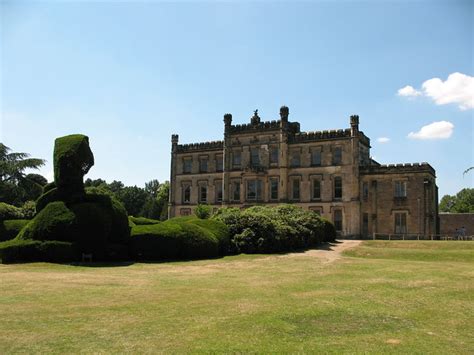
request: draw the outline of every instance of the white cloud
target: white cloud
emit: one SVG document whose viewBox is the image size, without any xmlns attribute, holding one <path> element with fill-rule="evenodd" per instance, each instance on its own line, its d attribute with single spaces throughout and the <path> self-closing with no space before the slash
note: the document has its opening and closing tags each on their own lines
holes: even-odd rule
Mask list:
<svg viewBox="0 0 474 355">
<path fill-rule="evenodd" d="M 432 139 L 446 139 L 450 138 L 453 132 L 454 126 L 451 122 L 445 121 L 438 121 L 424 126 L 417 132 L 411 132 L 408 134 L 408 138 L 415 139 L 425 140 Z"/>
<path fill-rule="evenodd" d="M 422 91 L 419 91 L 408 85 L 398 90 L 398 95 L 404 97 L 413 98 L 421 95 L 432 99 L 437 105 L 456 104 L 462 110 L 474 109 L 474 77 L 457 72 L 456 72 L 449 75 L 446 81 L 443 81 L 439 78 L 433 78 L 426 81 L 422 84 Z"/>
<path fill-rule="evenodd" d="M 390 138 L 386 137 L 379 137 L 378 139 L 377 137 L 377 142 L 382 143 L 386 143 L 390 141 Z"/>
<path fill-rule="evenodd" d="M 410 97 L 414 97 L 422 95 L 423 94 L 419 91 L 415 90 L 412 86 L 408 85 L 398 90 L 398 94 L 399 96 Z"/>
<path fill-rule="evenodd" d="M 435 78 L 425 81 L 422 86 L 425 96 L 427 96 L 434 100 L 437 105 L 441 105 L 453 103 L 458 104 L 461 110 L 465 110 L 474 108 L 474 77 L 469 76 L 458 72 L 449 75 L 447 80 L 443 82 L 440 78 Z"/>
</svg>

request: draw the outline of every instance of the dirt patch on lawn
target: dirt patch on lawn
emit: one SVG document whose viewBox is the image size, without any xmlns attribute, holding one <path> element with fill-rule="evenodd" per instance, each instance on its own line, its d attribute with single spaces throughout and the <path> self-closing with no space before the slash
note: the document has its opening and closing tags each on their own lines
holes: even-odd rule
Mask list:
<svg viewBox="0 0 474 355">
<path fill-rule="evenodd" d="M 328 243 L 324 245 L 317 249 L 313 249 L 298 253 L 290 253 L 279 257 L 289 257 L 291 258 L 304 256 L 305 257 L 314 257 L 322 260 L 323 262 L 328 263 L 333 262 L 341 258 L 342 258 L 342 252 L 349 249 L 353 248 L 359 245 L 363 241 L 357 240 L 344 240 L 333 243 Z"/>
</svg>

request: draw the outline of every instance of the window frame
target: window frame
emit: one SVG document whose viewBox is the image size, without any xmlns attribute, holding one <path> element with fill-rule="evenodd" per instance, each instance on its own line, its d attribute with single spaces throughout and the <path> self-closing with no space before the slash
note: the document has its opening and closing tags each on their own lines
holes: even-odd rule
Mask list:
<svg viewBox="0 0 474 355">
<path fill-rule="evenodd" d="M 321 179 L 317 178 L 313 178 L 315 179 L 312 179 L 311 190 L 311 199 L 314 200 L 321 200 L 322 188 L 321 184 L 322 185 Z M 318 196 L 315 196 L 316 189 L 315 186 L 316 183 L 318 183 L 318 188 L 319 192 Z"/>
<path fill-rule="evenodd" d="M 394 212 L 394 233 L 397 234 L 406 234 L 408 233 L 407 222 L 407 212 Z"/>
<path fill-rule="evenodd" d="M 343 197 L 343 190 L 342 177 L 340 176 L 335 176 L 333 180 L 333 196 L 335 200 L 341 200 Z M 337 186 L 337 181 L 340 181 L 340 186 Z M 337 192 L 339 191 L 340 193 Z"/>
<path fill-rule="evenodd" d="M 193 161 L 192 157 L 185 157 L 187 158 L 183 158 L 183 174 L 190 174 L 192 173 L 192 169 Z M 189 169 L 186 169 L 187 165 L 186 163 L 189 163 Z"/>
<path fill-rule="evenodd" d="M 336 146 L 333 148 L 332 161 L 333 165 L 342 165 L 343 154 L 343 150 L 342 147 L 338 146 Z"/>
<path fill-rule="evenodd" d="M 273 177 L 269 178 L 269 200 L 272 201 L 277 201 L 279 198 L 279 179 L 276 177 Z M 273 187 L 275 187 L 271 185 L 274 183 L 276 183 L 276 191 L 273 190 Z M 272 194 L 275 192 L 276 192 L 276 197 Z"/>
<path fill-rule="evenodd" d="M 192 188 L 191 184 L 183 184 L 182 189 L 182 204 L 190 204 L 191 202 L 191 198 Z M 189 197 L 186 201 L 186 192 L 189 188 Z"/>
<path fill-rule="evenodd" d="M 342 209 L 338 208 L 333 210 L 333 223 L 337 232 L 342 232 L 343 230 L 343 213 Z M 339 213 L 340 215 L 340 220 L 338 219 L 336 219 L 336 217 Z M 340 223 L 340 227 L 339 225 Z"/>
<path fill-rule="evenodd" d="M 205 185 L 200 185 L 199 188 L 199 196 L 198 202 L 202 204 L 202 203 L 207 204 L 208 200 L 208 187 Z M 203 188 L 205 192 L 205 197 L 203 200 Z"/>
<path fill-rule="evenodd" d="M 322 166 L 322 149 L 320 148 L 313 148 L 311 151 L 311 166 L 313 167 L 317 167 Z M 319 156 L 319 163 L 315 163 L 315 159 L 314 158 L 316 155 Z"/>
</svg>

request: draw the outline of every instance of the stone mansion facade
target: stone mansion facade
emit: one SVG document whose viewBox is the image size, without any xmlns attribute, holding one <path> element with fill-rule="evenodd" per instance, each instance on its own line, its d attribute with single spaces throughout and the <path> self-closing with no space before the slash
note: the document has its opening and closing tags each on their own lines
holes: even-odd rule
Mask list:
<svg viewBox="0 0 474 355">
<path fill-rule="evenodd" d="M 373 233 L 420 234 L 435 234 L 437 230 L 438 201 L 435 170 L 427 163 L 381 165 L 370 157 L 370 140 L 359 128 L 359 116 L 350 116 L 350 128 L 326 131 L 302 132 L 299 123 L 288 121 L 289 109 L 283 105 L 280 110 L 280 120 L 262 122 L 256 111 L 248 124 L 232 125 L 232 114 L 224 114 L 224 140 L 190 144 L 179 144 L 177 135 L 172 135 L 169 217 L 189 215 L 198 204 L 208 204 L 216 208 L 224 206 L 243 208 L 258 204 L 273 205 L 281 203 L 292 203 L 320 214 L 334 223 L 338 232 L 345 236 L 367 236 Z"/>
</svg>

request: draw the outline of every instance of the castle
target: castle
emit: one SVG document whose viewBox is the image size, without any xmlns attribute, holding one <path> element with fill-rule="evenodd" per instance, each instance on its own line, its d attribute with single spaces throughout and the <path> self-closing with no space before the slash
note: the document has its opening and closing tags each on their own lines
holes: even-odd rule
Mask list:
<svg viewBox="0 0 474 355">
<path fill-rule="evenodd" d="M 232 125 L 232 114 L 224 114 L 224 140 L 190 144 L 179 144 L 177 134 L 172 135 L 169 217 L 189 215 L 198 204 L 208 204 L 216 208 L 224 206 L 243 208 L 257 204 L 274 205 L 281 203 L 292 203 L 315 212 L 333 222 L 339 234 L 343 236 L 369 236 L 373 233 L 400 234 L 437 234 L 438 201 L 435 170 L 427 163 L 381 165 L 370 157 L 370 140 L 359 128 L 359 118 L 356 114 L 350 117 L 350 128 L 329 131 L 301 132 L 299 122 L 289 122 L 289 108 L 283 105 L 280 110 L 280 120 L 262 122 L 256 111 L 248 124 Z"/>
</svg>

